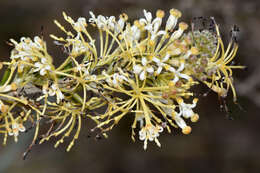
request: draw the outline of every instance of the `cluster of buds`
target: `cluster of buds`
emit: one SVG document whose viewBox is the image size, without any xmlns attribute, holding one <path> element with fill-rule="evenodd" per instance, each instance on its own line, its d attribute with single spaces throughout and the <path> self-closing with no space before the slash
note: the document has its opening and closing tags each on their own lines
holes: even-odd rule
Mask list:
<svg viewBox="0 0 260 173">
<path fill-rule="evenodd" d="M 171 9 L 165 25 L 163 19 L 165 15 L 164 11 L 158 10 L 154 19 L 152 13 L 144 10 L 144 17 L 129 23 L 127 14 L 121 14 L 117 20 L 113 15 L 108 17 L 100 15 L 96 16 L 91 12 L 89 20 L 81 16 L 75 21 L 63 12 L 64 19 L 71 25 L 71 32 L 55 20 L 55 24 L 65 33 L 65 37 L 50 35 L 54 40 L 55 44 L 61 47 L 66 58 L 57 68 L 53 64 L 53 57 L 48 53 L 45 41 L 41 37 L 37 36 L 33 39 L 22 37 L 19 43 L 11 38 L 10 42 L 14 47 L 10 56 L 11 61 L 0 63 L 1 66 L 5 71 L 0 84 L 0 133 L 4 134 L 4 145 L 8 137 L 13 135 L 16 142 L 20 133 L 31 129 L 35 130 L 32 144 L 42 143 L 53 137 L 60 138 L 56 141 L 55 147 L 64 142 L 65 137 L 73 136 L 66 150 L 69 151 L 78 137 L 86 118 L 95 122 L 97 126 L 91 127 L 91 131 L 99 136 L 107 137 L 107 133 L 124 118 L 133 119 L 132 128 L 132 140 L 135 141 L 135 135 L 138 130 L 139 139 L 144 142 L 144 149 L 147 149 L 147 141 L 154 141 L 160 148 L 159 135 L 164 131 L 170 132 L 175 128 L 180 128 L 183 134 L 188 134 L 192 131 L 190 124 L 198 121 L 199 116 L 194 109 L 199 101 L 191 87 L 202 83 L 222 97 L 226 97 L 230 88 L 232 90 L 234 101 L 236 101 L 236 93 L 233 85 L 232 70 L 243 67 L 230 64 L 236 54 L 238 47 L 236 39 L 232 39 L 225 50 L 218 26 L 212 17 L 211 20 L 214 30 L 210 32 L 207 28 L 200 30 L 188 29 L 188 23 L 178 22 L 182 14 L 178 9 Z M 99 33 L 98 38 L 93 38 L 89 30 L 95 30 Z"/>
</svg>

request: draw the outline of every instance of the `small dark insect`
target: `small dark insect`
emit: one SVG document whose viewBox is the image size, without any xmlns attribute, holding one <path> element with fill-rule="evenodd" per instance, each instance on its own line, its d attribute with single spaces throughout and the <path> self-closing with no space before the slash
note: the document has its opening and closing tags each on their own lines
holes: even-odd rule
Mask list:
<svg viewBox="0 0 260 173">
<path fill-rule="evenodd" d="M 239 28 L 237 25 L 234 25 L 231 30 L 230 33 L 231 38 L 234 42 L 238 42 L 238 37 L 240 29 Z"/>
<path fill-rule="evenodd" d="M 229 111 L 226 101 L 227 100 L 223 97 L 219 97 L 220 107 L 220 109 L 226 113 L 226 118 L 229 120 L 234 120 L 234 119 L 231 115 L 230 109 Z"/>
</svg>

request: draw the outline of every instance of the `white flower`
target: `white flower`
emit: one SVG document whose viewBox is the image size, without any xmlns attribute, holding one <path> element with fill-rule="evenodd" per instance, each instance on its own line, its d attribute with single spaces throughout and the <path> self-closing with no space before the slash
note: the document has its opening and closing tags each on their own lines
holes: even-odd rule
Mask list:
<svg viewBox="0 0 260 173">
<path fill-rule="evenodd" d="M 165 35 L 167 33 L 165 31 L 159 30 L 161 31 L 157 32 L 152 31 L 151 34 L 151 40 L 153 40 L 157 37 L 161 35 Z"/>
<path fill-rule="evenodd" d="M 174 78 L 172 81 L 173 83 L 177 83 L 175 82 L 179 81 L 179 78 L 183 78 L 184 79 L 189 80 L 192 78 L 190 76 L 186 74 L 182 74 L 181 71 L 183 71 L 185 66 L 183 61 L 180 65 L 180 66 L 176 71 L 174 68 L 168 69 L 172 72 L 173 72 L 175 77 Z"/>
<path fill-rule="evenodd" d="M 80 31 L 86 30 L 85 29 L 86 25 L 87 27 L 86 19 L 83 17 L 79 17 L 81 18 L 78 18 L 77 22 L 74 23 L 74 26 L 75 30 Z"/>
<path fill-rule="evenodd" d="M 121 32 L 122 32 L 123 29 L 125 25 L 125 21 L 127 20 L 127 15 L 125 14 L 121 14 L 119 17 L 119 19 L 117 23 L 115 25 L 115 34 L 117 34 Z"/>
<path fill-rule="evenodd" d="M 92 11 L 88 12 L 90 13 L 91 17 L 89 20 L 89 22 L 94 23 L 96 24 L 99 29 L 107 29 L 114 30 L 115 28 L 115 17 L 113 16 L 107 17 L 100 15 L 99 14 L 96 18 L 93 12 Z"/>
<path fill-rule="evenodd" d="M 139 28 L 135 25 L 134 24 L 131 28 L 132 41 L 139 40 L 141 35 L 141 32 Z"/>
<path fill-rule="evenodd" d="M 122 83 L 123 81 L 127 81 L 128 79 L 123 75 L 118 74 L 120 73 L 114 73 L 111 77 L 108 75 L 103 71 L 103 74 L 107 77 L 106 82 L 109 84 L 114 85 L 112 86 L 116 87 Z"/>
<path fill-rule="evenodd" d="M 51 96 L 55 96 L 56 94 L 57 103 L 59 104 L 62 99 L 63 101 L 64 97 L 64 96 L 59 88 L 57 84 L 53 83 L 55 84 L 52 84 L 50 88 L 45 87 L 47 86 L 43 87 L 43 94 Z"/>
<path fill-rule="evenodd" d="M 17 59 L 21 58 L 22 61 L 29 61 L 27 60 L 32 59 L 32 55 L 29 53 L 22 51 L 13 50 L 11 53 L 11 54 L 10 58 L 13 59 Z"/>
<path fill-rule="evenodd" d="M 156 73 L 156 75 L 159 75 L 161 72 L 163 68 L 163 67 L 167 70 L 172 71 L 176 70 L 175 69 L 169 65 L 164 62 L 167 62 L 169 60 L 170 54 L 167 53 L 165 57 L 161 60 L 155 57 L 154 56 L 152 60 L 156 63 L 156 64 L 158 67 Z"/>
<path fill-rule="evenodd" d="M 138 19 L 140 20 L 138 21 L 142 24 L 146 25 L 145 28 L 146 30 L 151 31 L 153 27 L 152 26 L 152 16 L 151 12 L 147 12 L 145 9 L 143 10 L 145 18 Z"/>
<path fill-rule="evenodd" d="M 162 17 L 164 16 L 157 15 L 157 16 L 152 22 L 152 16 L 151 12 L 147 12 L 146 10 L 143 11 L 144 13 L 145 18 L 143 18 L 139 19 L 139 22 L 144 25 L 145 25 L 145 29 L 151 32 L 152 32 L 156 33 L 159 29 L 161 25 L 162 21 Z"/>
<path fill-rule="evenodd" d="M 74 42 L 72 51 L 73 53 L 80 54 L 87 51 L 87 48 L 83 45 L 85 44 L 81 44 L 83 43 L 79 40 L 78 40 Z"/>
<path fill-rule="evenodd" d="M 186 123 L 181 116 L 182 114 L 181 110 L 179 113 L 178 113 L 174 111 L 172 111 L 172 115 L 175 115 L 173 116 L 176 123 L 179 127 L 183 129 L 184 128 L 187 126 Z"/>
<path fill-rule="evenodd" d="M 46 73 L 46 72 L 51 70 L 51 66 L 47 63 L 47 59 L 45 58 L 41 58 L 41 63 L 39 62 L 37 62 L 33 65 L 37 68 L 32 72 L 35 72 L 40 71 L 40 75 L 44 76 Z"/>
<path fill-rule="evenodd" d="M 109 16 L 111 17 L 107 17 L 107 23 L 108 29 L 112 30 L 112 32 L 115 28 L 116 23 L 115 20 L 115 16 Z"/>
<path fill-rule="evenodd" d="M 163 110 L 167 115 L 171 116 L 173 120 L 174 120 L 178 127 L 180 127 L 182 129 L 182 133 L 187 134 L 188 134 L 191 132 L 191 128 L 192 127 L 188 126 L 187 125 L 183 118 L 182 117 L 183 113 L 181 109 L 179 113 L 177 113 L 174 109 L 170 108 L 164 107 L 162 108 Z"/>
<path fill-rule="evenodd" d="M 81 39 L 80 35 L 79 31 L 77 35 L 75 38 L 69 38 L 65 40 L 68 42 L 68 45 L 72 46 L 71 54 L 76 55 L 82 54 L 83 53 L 87 51 L 88 49 L 88 48 Z M 91 46 L 91 41 L 90 44 Z"/>
<path fill-rule="evenodd" d="M 113 76 L 113 85 L 116 86 L 124 81 L 124 80 L 127 81 L 128 79 L 124 76 L 117 73 L 114 73 Z"/>
<path fill-rule="evenodd" d="M 97 21 L 97 19 L 92 11 L 89 12 L 89 13 L 91 17 L 90 19 L 89 17 L 89 22 L 92 23 L 96 23 Z"/>
<path fill-rule="evenodd" d="M 144 150 L 148 149 L 147 148 L 147 140 L 151 141 L 155 141 L 157 145 L 158 146 L 160 147 L 161 145 L 157 138 L 158 136 L 159 138 L 159 132 L 160 134 L 163 130 L 163 128 L 159 125 L 153 126 L 155 125 L 149 124 L 146 125 L 146 126 L 142 128 L 139 132 L 139 139 L 142 141 L 144 141 Z"/>
<path fill-rule="evenodd" d="M 24 124 L 19 123 L 19 125 L 16 121 L 12 123 L 12 130 L 11 128 L 8 132 L 9 136 L 13 136 L 17 137 L 19 134 L 19 130 L 21 132 L 25 132 L 26 129 L 25 128 L 23 125 Z"/>
<path fill-rule="evenodd" d="M 151 12 L 146 12 L 148 11 L 144 10 L 144 14 L 145 18 L 143 18 L 139 19 L 139 22 L 144 25 L 145 25 L 144 29 L 145 29 L 151 33 L 151 40 L 153 40 L 158 36 L 167 34 L 166 33 L 166 32 L 161 30 L 161 31 L 158 32 L 158 31 L 160 27 L 162 22 L 162 18 L 164 15 L 165 14 L 161 11 L 159 11 L 157 12 L 157 16 L 152 22 L 152 16 Z"/>
<path fill-rule="evenodd" d="M 179 38 L 180 38 L 184 31 L 185 30 L 187 29 L 188 25 L 186 23 L 182 22 L 180 23 L 179 24 L 179 29 L 177 31 L 173 32 L 173 33 L 170 38 L 170 40 L 175 40 Z"/>
<path fill-rule="evenodd" d="M 141 62 L 143 66 L 139 65 L 134 65 L 133 67 L 134 73 L 139 75 L 140 80 L 144 80 L 146 77 L 146 72 L 150 73 L 151 75 L 154 71 L 153 67 L 147 65 L 147 59 L 144 57 L 142 57 L 142 61 Z"/>
<path fill-rule="evenodd" d="M 100 15 L 98 15 L 97 19 L 92 11 L 91 11 L 88 13 L 92 16 L 91 17 L 89 20 L 90 23 L 95 23 L 99 29 L 103 29 L 106 24 L 106 20 L 104 16 Z"/>
<path fill-rule="evenodd" d="M 176 25 L 179 17 L 181 17 L 181 12 L 179 10 L 175 9 L 171 9 L 170 11 L 170 15 L 166 23 L 165 31 L 166 29 L 166 31 L 174 29 L 174 28 Z"/>
<path fill-rule="evenodd" d="M 31 45 L 32 47 L 32 40 L 29 38 L 23 37 L 20 39 L 20 42 L 17 46 L 18 50 L 21 50 L 27 52 L 32 50 Z"/>
<path fill-rule="evenodd" d="M 133 26 L 127 25 L 126 28 L 122 34 L 122 37 L 126 39 L 129 43 L 131 43 L 135 44 L 135 41 L 138 41 L 140 39 L 141 33 L 140 29 L 137 27 L 138 26 L 134 24 Z"/>
<path fill-rule="evenodd" d="M 198 99 L 193 99 L 193 103 L 192 104 L 188 104 L 184 103 L 183 99 L 179 99 L 181 98 L 177 99 L 178 103 L 179 103 L 179 107 L 182 113 L 182 116 L 186 118 L 193 118 L 191 117 L 195 116 L 195 114 L 192 109 L 195 107 L 196 107 L 196 106 Z"/>
<path fill-rule="evenodd" d="M 34 41 L 35 42 L 31 43 L 32 47 L 36 48 L 37 49 L 42 50 L 44 45 L 44 43 L 42 39 L 38 36 L 36 36 L 34 37 Z"/>
<path fill-rule="evenodd" d="M 44 48 L 44 43 L 42 39 L 38 36 L 35 36 L 34 38 L 34 42 L 29 38 L 23 37 L 21 38 L 19 43 L 12 39 L 9 40 L 14 44 L 15 48 L 11 53 L 10 59 L 17 59 L 21 58 L 24 61 L 30 61 L 28 60 L 33 59 L 35 52 L 34 54 L 35 49 L 38 50 L 43 50 Z"/>
</svg>

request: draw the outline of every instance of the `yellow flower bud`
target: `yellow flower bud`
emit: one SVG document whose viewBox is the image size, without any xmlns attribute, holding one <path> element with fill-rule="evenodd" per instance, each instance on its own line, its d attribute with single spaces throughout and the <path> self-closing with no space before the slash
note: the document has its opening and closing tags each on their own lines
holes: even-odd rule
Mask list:
<svg viewBox="0 0 260 173">
<path fill-rule="evenodd" d="M 180 22 L 179 24 L 179 28 L 183 30 L 186 30 L 188 28 L 188 24 L 187 24 L 184 22 Z"/>
<path fill-rule="evenodd" d="M 180 18 L 182 14 L 179 10 L 175 9 L 171 9 L 170 12 L 170 14 L 176 17 L 176 18 Z"/>
<path fill-rule="evenodd" d="M 193 122 L 197 122 L 199 119 L 199 115 L 198 114 L 194 114 L 191 118 L 192 123 Z"/>
<path fill-rule="evenodd" d="M 156 15 L 158 18 L 163 18 L 165 14 L 166 13 L 162 10 L 157 10 Z"/>
<path fill-rule="evenodd" d="M 186 135 L 191 133 L 191 129 L 192 130 L 190 126 L 187 126 L 182 129 L 182 133 Z"/>
</svg>

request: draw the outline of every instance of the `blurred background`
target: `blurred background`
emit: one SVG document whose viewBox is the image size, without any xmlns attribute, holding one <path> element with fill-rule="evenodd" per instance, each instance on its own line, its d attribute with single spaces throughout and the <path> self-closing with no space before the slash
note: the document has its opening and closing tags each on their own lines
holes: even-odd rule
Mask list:
<svg viewBox="0 0 260 173">
<path fill-rule="evenodd" d="M 32 139 L 32 133 L 21 134 L 17 145 L 9 139 L 7 147 L 0 147 L 0 173 L 70 173 L 87 172 L 96 173 L 100 172 L 113 173 L 117 172 L 122 173 L 145 172 L 154 173 L 158 172 L 193 173 L 209 172 L 214 173 L 260 173 L 260 137 L 259 133 L 260 113 L 260 60 L 259 56 L 260 50 L 259 44 L 260 36 L 260 0 L 216 0 L 212 1 L 202 0 L 82 0 L 46 0 L 42 1 L 28 0 L 0 0 L 0 16 L 1 20 L 0 31 L 0 56 L 2 60 L 8 58 L 11 47 L 5 43 L 10 38 L 18 39 L 23 36 L 43 35 L 48 44 L 48 48 L 58 64 L 61 59 L 49 36 L 50 33 L 61 35 L 61 31 L 53 24 L 53 19 L 58 19 L 61 23 L 65 23 L 62 17 L 62 10 L 75 19 L 81 16 L 89 17 L 89 9 L 96 14 L 109 15 L 118 15 L 123 12 L 127 13 L 131 19 L 139 18 L 142 14 L 142 10 L 146 9 L 154 13 L 158 9 L 162 9 L 167 12 L 172 8 L 176 8 L 182 11 L 183 15 L 181 20 L 189 23 L 192 17 L 205 16 L 215 16 L 227 44 L 229 31 L 234 23 L 240 27 L 239 42 L 240 47 L 236 58 L 235 63 L 248 66 L 248 70 L 235 70 L 234 75 L 238 94 L 239 104 L 245 109 L 242 110 L 232 102 L 232 98 L 228 98 L 227 102 L 233 120 L 227 117 L 225 112 L 221 111 L 217 94 L 211 93 L 207 97 L 201 98 L 196 110 L 200 115 L 200 121 L 192 125 L 193 129 L 192 134 L 185 136 L 181 134 L 180 130 L 176 130 L 171 134 L 164 134 L 160 136 L 161 148 L 156 147 L 154 143 L 149 143 L 148 150 L 143 152 L 143 143 L 139 141 L 133 143 L 130 138 L 130 122 L 124 119 L 120 125 L 109 133 L 109 139 L 96 140 L 92 137 L 88 138 L 89 130 L 86 128 L 82 130 L 80 138 L 68 154 L 65 150 L 67 144 L 55 149 L 53 141 L 34 147 L 25 161 L 22 160 L 22 155 Z"/>
</svg>

